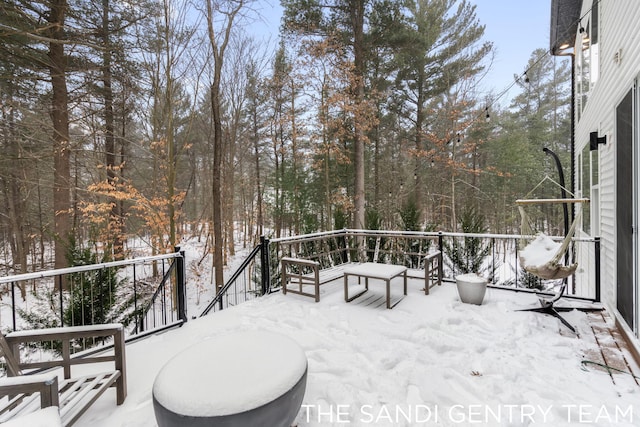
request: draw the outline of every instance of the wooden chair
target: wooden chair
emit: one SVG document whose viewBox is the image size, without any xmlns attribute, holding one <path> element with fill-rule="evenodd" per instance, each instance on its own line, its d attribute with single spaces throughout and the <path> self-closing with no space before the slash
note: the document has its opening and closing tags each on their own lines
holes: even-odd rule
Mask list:
<svg viewBox="0 0 640 427">
<path fill-rule="evenodd" d="M 314 298 L 315 302 L 320 302 L 320 285 L 324 284 L 337 279 L 343 277 L 345 267 L 355 265 L 354 263 L 348 262 L 326 268 L 320 268 L 320 262 L 290 257 L 281 257 L 282 286 L 282 294 L 292 293 Z M 312 292 L 305 290 L 312 286 Z"/>
<path fill-rule="evenodd" d="M 5 335 L 0 334 L 0 355 L 4 356 L 6 364 L 7 378 L 0 378 L 0 396 L 3 400 L 0 404 L 0 423 L 12 418 L 50 406 L 58 406 L 63 426 L 69 426 L 76 422 L 93 403 L 110 387 L 116 387 L 117 405 L 122 404 L 126 398 L 127 391 L 126 378 L 124 331 L 122 324 L 105 324 L 99 325 L 18 331 Z M 41 362 L 20 361 L 20 345 L 38 342 L 60 342 L 62 346 L 62 358 Z M 108 338 L 113 337 L 114 355 L 79 357 L 71 358 L 71 342 L 78 339 L 97 338 Z M 71 378 L 71 366 L 75 365 L 105 362 L 114 362 L 114 369 L 101 373 Z M 48 371 L 34 375 L 23 374 L 24 369 L 44 369 Z M 59 370 L 49 371 L 54 368 L 62 368 L 64 380 L 58 381 Z"/>
<path fill-rule="evenodd" d="M 425 257 L 425 266 L 424 287 L 425 295 L 429 295 L 429 291 L 432 287 L 441 285 L 442 281 L 443 274 L 442 253 L 441 251 L 436 251 L 431 253 Z"/>
</svg>

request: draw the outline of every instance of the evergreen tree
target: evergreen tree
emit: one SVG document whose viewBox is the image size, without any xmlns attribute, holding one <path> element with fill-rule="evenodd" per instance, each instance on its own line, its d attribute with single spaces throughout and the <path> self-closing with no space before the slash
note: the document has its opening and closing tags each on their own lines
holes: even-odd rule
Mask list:
<svg viewBox="0 0 640 427">
<path fill-rule="evenodd" d="M 396 84 L 397 95 L 401 101 L 398 105 L 401 114 L 408 118 L 413 127 L 412 131 L 414 164 L 413 169 L 414 180 L 413 196 L 418 207 L 422 210 L 423 169 L 421 165 L 434 159 L 433 137 L 429 138 L 429 134 L 436 135 L 440 133 L 435 123 L 437 116 L 433 113 L 436 101 L 449 92 L 463 81 L 470 80 L 484 69 L 483 61 L 493 48 L 489 42 L 481 42 L 485 28 L 478 22 L 475 12 L 475 6 L 466 0 L 412 0 L 407 3 L 407 18 L 402 34 L 402 43 L 396 54 L 397 67 Z M 457 118 L 455 114 L 447 114 L 445 120 L 450 132 L 459 132 L 461 130 L 451 129 L 451 117 Z M 439 136 L 440 139 L 450 140 L 451 136 Z M 454 111 L 461 106 L 452 106 Z M 472 86 L 467 83 L 467 89 Z"/>
<path fill-rule="evenodd" d="M 69 280 L 69 303 L 64 312 L 64 323 L 68 326 L 102 324 L 113 322 L 112 310 L 116 304 L 116 298 L 121 282 L 117 275 L 117 269 L 110 268 L 88 272 L 71 273 Z M 100 255 L 88 247 L 81 247 L 74 242 L 68 253 L 69 264 L 73 266 L 90 265 L 108 262 L 113 260 L 107 250 Z"/>
<path fill-rule="evenodd" d="M 444 250 L 449 260 L 449 267 L 453 270 L 454 274 L 476 273 L 482 275 L 490 268 L 483 264 L 490 251 L 490 247 L 482 237 L 464 237 L 460 238 L 453 237 L 451 243 L 447 241 L 444 242 Z M 469 234 L 481 234 L 487 232 L 485 219 L 473 206 L 464 208 L 460 216 L 460 226 L 462 233 Z M 493 271 L 488 271 L 489 275 L 493 278 Z"/>
</svg>

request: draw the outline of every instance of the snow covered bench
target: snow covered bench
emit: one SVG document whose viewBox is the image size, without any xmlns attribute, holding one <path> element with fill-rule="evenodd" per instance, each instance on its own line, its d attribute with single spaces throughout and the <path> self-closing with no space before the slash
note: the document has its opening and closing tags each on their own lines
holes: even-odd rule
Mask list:
<svg viewBox="0 0 640 427">
<path fill-rule="evenodd" d="M 316 303 L 320 301 L 320 285 L 343 277 L 344 268 L 354 263 L 346 263 L 327 268 L 321 269 L 318 262 L 309 260 L 289 257 L 281 257 L 282 275 L 282 291 L 284 295 L 288 292 L 314 298 Z M 312 292 L 306 291 L 307 287 L 312 287 Z"/>
<path fill-rule="evenodd" d="M 283 335 L 264 331 L 246 331 L 231 333 L 205 340 L 183 351 L 168 362 L 159 372 L 153 385 L 153 405 L 158 427 L 197 427 L 202 426 L 235 427 L 290 427 L 299 411 L 306 388 L 307 360 L 303 350 L 291 339 Z"/>
<path fill-rule="evenodd" d="M 60 416 L 63 425 L 68 426 L 76 422 L 89 407 L 110 387 L 116 387 L 117 405 L 123 404 L 127 394 L 125 356 L 124 330 L 122 324 L 104 324 L 98 325 L 15 331 L 4 336 L 0 333 L 0 352 L 4 357 L 6 363 L 8 377 L 0 379 L 0 397 L 9 397 L 0 407 L 0 423 L 47 407 L 55 406 L 60 408 Z M 71 341 L 85 338 L 112 338 L 114 347 L 113 355 L 71 358 L 70 349 Z M 20 361 L 20 346 L 39 342 L 61 342 L 62 358 L 38 362 Z M 71 366 L 73 365 L 112 362 L 114 365 L 113 369 L 96 374 L 71 377 Z M 33 375 L 23 375 L 23 369 L 62 368 L 64 380 L 58 382 L 58 372 L 54 371 Z"/>
</svg>

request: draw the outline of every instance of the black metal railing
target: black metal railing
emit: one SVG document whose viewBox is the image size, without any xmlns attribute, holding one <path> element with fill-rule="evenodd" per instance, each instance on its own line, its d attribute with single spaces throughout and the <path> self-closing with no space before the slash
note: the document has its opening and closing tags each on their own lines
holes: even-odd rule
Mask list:
<svg viewBox="0 0 640 427">
<path fill-rule="evenodd" d="M 9 276 L 0 278 L 0 289 L 10 295 L 11 320 L 0 327 L 12 330 L 72 326 L 119 322 L 125 325 L 128 336 L 134 336 L 145 331 L 156 330 L 179 324 L 187 320 L 185 292 L 185 272 L 184 253 L 176 249 L 175 253 L 97 264 Z M 31 293 L 28 308 L 21 299 L 26 300 L 27 293 Z"/>
<path fill-rule="evenodd" d="M 522 291 L 551 292 L 550 284 L 527 276 L 518 263 L 518 241 L 524 236 L 510 235 L 346 229 L 270 240 L 264 237 L 227 281 L 201 315 L 227 308 L 281 289 L 280 259 L 285 256 L 316 260 L 323 269 L 344 263 L 365 261 L 405 265 L 412 269 L 423 269 L 424 258 L 428 253 L 439 250 L 443 253 L 444 269 L 443 281 L 452 281 L 470 265 L 461 265 L 460 259 L 478 258 L 472 268 L 490 278 L 493 286 Z M 0 286 L 9 286 L 13 330 L 28 327 L 48 327 L 111 322 L 126 323 L 130 337 L 187 321 L 184 251 L 170 254 L 0 278 Z M 569 257 L 581 265 L 567 287 L 569 296 L 600 301 L 600 243 L 598 238 L 573 238 Z M 18 288 L 25 292 L 29 289 L 39 295 L 41 304 L 49 310 L 48 317 L 36 320 L 30 313 L 42 311 L 22 309 L 16 303 Z"/>
<path fill-rule="evenodd" d="M 175 325 L 176 322 L 184 322 L 187 318 L 186 306 L 185 265 L 185 253 L 176 248 L 176 253 L 181 254 L 168 267 L 162 274 L 162 278 L 154 293 L 141 311 L 140 316 L 136 316 L 136 327 L 133 334 L 138 334 L 148 330 L 156 331 L 159 328 Z M 182 283 L 182 286 L 172 286 L 173 283 Z M 165 270 L 164 262 L 161 267 Z"/>
<path fill-rule="evenodd" d="M 400 264 L 412 269 L 423 269 L 424 257 L 431 251 L 440 250 L 444 257 L 444 281 L 454 281 L 456 275 L 471 271 L 479 273 L 490 279 L 492 286 L 513 290 L 552 294 L 559 283 L 551 281 L 544 281 L 524 271 L 519 262 L 519 242 L 534 236 L 437 232 L 427 232 L 343 229 L 342 230 L 274 239 L 270 243 L 270 263 L 273 273 L 271 285 L 276 290 L 280 285 L 280 259 L 285 256 L 314 260 L 320 263 L 321 268 L 327 268 L 344 262 L 363 261 Z M 569 258 L 580 266 L 569 280 L 568 296 L 594 301 L 600 301 L 600 238 L 573 238 L 569 250 Z M 563 237 L 554 237 L 555 241 Z"/>
<path fill-rule="evenodd" d="M 210 313 L 243 303 L 244 302 L 264 295 L 270 290 L 269 246 L 269 240 L 262 235 L 260 242 L 245 259 L 241 265 L 236 269 L 221 289 L 216 294 L 214 298 L 203 311 L 200 316 L 204 316 Z"/>
</svg>

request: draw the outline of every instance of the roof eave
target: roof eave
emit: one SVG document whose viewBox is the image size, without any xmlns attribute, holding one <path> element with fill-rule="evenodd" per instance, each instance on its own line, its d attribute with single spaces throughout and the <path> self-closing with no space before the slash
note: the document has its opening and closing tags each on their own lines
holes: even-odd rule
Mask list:
<svg viewBox="0 0 640 427">
<path fill-rule="evenodd" d="M 582 6 L 582 0 L 551 0 L 551 7 L 550 44 L 550 51 L 552 55 L 566 55 L 568 50 L 573 52 Z"/>
</svg>

